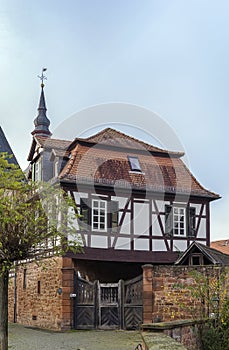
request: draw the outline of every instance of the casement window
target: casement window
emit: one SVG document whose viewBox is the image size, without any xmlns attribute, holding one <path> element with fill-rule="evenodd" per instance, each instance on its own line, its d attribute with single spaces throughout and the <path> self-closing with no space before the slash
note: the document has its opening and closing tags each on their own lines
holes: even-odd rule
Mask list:
<svg viewBox="0 0 229 350">
<path fill-rule="evenodd" d="M 94 199 L 90 200 L 85 198 L 86 199 L 81 199 L 80 210 L 80 223 L 81 221 L 80 229 L 85 230 L 99 231 L 106 232 L 109 230 L 116 233 L 118 226 L 118 202 L 114 201 L 110 201 L 98 199 Z"/>
<path fill-rule="evenodd" d="M 186 214 L 185 216 L 186 209 L 181 207 L 173 207 L 173 231 L 174 235 L 184 236 L 186 232 Z"/>
<path fill-rule="evenodd" d="M 130 165 L 131 171 L 133 171 L 142 172 L 142 171 L 139 161 L 138 157 L 132 156 L 128 156 L 128 160 Z"/>
<path fill-rule="evenodd" d="M 34 163 L 32 165 L 32 180 L 35 181 L 40 181 L 42 180 L 41 165 L 41 159 L 39 159 Z"/>
<path fill-rule="evenodd" d="M 42 176 L 41 175 L 41 160 L 39 159 L 35 164 L 35 180 L 37 181 L 41 181 Z"/>
<path fill-rule="evenodd" d="M 54 163 L 54 169 L 53 174 L 54 172 L 54 177 L 57 177 L 59 174 L 59 161 L 57 158 Z"/>
<path fill-rule="evenodd" d="M 107 229 L 107 201 L 94 199 L 92 201 L 92 230 L 95 231 L 106 231 Z"/>
<path fill-rule="evenodd" d="M 165 234 L 169 236 L 181 236 L 179 237 L 188 236 L 195 237 L 196 231 L 196 226 L 195 228 L 196 222 L 195 221 L 196 214 L 195 209 L 194 207 L 190 207 L 176 206 L 165 205 Z"/>
</svg>

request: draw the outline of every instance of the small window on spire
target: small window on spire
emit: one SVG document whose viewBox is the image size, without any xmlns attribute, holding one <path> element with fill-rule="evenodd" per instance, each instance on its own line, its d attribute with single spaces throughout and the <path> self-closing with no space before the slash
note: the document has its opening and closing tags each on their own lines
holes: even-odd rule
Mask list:
<svg viewBox="0 0 229 350">
<path fill-rule="evenodd" d="M 128 160 L 130 165 L 131 170 L 133 171 L 142 172 L 138 157 L 130 156 L 128 156 Z"/>
</svg>

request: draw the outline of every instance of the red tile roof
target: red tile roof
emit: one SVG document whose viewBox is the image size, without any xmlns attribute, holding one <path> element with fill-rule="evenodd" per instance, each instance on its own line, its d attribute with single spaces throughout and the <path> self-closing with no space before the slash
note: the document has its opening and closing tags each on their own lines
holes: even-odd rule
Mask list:
<svg viewBox="0 0 229 350">
<path fill-rule="evenodd" d="M 201 252 L 212 264 L 217 265 L 228 266 L 229 264 L 229 255 L 223 253 L 217 250 L 204 245 L 198 242 L 194 241 L 189 247 L 175 263 L 175 265 L 186 265 L 188 256 L 193 253 Z"/>
<path fill-rule="evenodd" d="M 85 139 L 83 139 L 96 144 L 100 143 L 108 146 L 125 148 L 132 149 L 139 149 L 146 150 L 152 152 L 167 154 L 172 154 L 180 157 L 184 155 L 184 153 L 182 152 L 175 152 L 162 149 L 151 145 L 145 142 L 139 140 L 133 137 L 111 128 L 107 128 L 103 130 L 92 136 Z"/>
<path fill-rule="evenodd" d="M 210 247 L 219 251 L 225 254 L 228 254 L 229 256 L 229 237 L 228 239 L 215 241 L 213 242 L 211 242 Z"/>
<path fill-rule="evenodd" d="M 65 151 L 69 146 L 71 143 L 71 141 L 56 139 L 40 136 L 34 136 L 30 151 L 27 160 L 30 161 L 33 159 L 33 158 L 36 147 L 38 145 L 46 149 L 52 150 L 52 149 Z"/>
<path fill-rule="evenodd" d="M 71 143 L 71 141 L 58 139 L 49 138 L 40 136 L 36 136 L 37 141 L 38 141 L 41 146 L 47 149 L 51 149 L 66 150 L 69 146 Z"/>
<path fill-rule="evenodd" d="M 137 189 L 146 189 L 159 192 L 189 194 L 196 196 L 203 196 L 212 200 L 220 197 L 218 195 L 205 189 L 195 178 L 190 172 L 180 158 L 184 154 L 180 152 L 171 152 L 152 146 L 112 129 L 108 128 L 97 134 L 86 139 L 75 139 L 69 147 L 71 151 L 71 157 L 62 171 L 60 175 L 62 181 L 94 183 L 113 186 L 128 187 L 130 186 Z M 132 172 L 128 160 L 128 155 L 137 156 L 141 166 L 142 172 Z"/>
</svg>

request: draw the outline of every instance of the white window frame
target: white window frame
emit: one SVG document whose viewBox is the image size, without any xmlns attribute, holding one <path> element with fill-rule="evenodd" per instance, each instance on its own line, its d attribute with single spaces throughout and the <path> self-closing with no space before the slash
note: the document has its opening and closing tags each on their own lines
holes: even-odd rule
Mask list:
<svg viewBox="0 0 229 350">
<path fill-rule="evenodd" d="M 39 160 L 35 163 L 35 177 L 36 181 L 40 181 L 42 180 L 41 167 L 41 159 L 37 159 Z"/>
<path fill-rule="evenodd" d="M 56 159 L 54 163 L 54 177 L 56 177 L 60 174 L 58 174 L 59 172 L 59 159 Z"/>
<path fill-rule="evenodd" d="M 173 230 L 174 236 L 178 236 L 185 237 L 186 235 L 186 207 L 174 206 L 173 207 Z"/>
<path fill-rule="evenodd" d="M 103 200 L 96 199 L 92 199 L 92 231 L 97 231 L 106 232 L 107 230 L 107 201 Z"/>
<path fill-rule="evenodd" d="M 35 163 L 32 163 L 32 181 L 35 181 Z"/>
<path fill-rule="evenodd" d="M 41 181 L 42 179 L 42 170 L 41 172 L 42 168 L 41 160 L 40 157 L 37 161 L 32 164 L 32 180 L 35 181 Z"/>
</svg>

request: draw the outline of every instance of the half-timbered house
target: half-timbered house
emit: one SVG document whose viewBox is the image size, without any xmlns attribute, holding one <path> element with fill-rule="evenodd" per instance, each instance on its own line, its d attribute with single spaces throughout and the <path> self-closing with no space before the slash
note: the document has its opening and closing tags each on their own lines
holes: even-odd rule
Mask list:
<svg viewBox="0 0 229 350">
<path fill-rule="evenodd" d="M 30 177 L 34 180 L 49 181 L 59 181 L 61 187 L 75 200 L 79 217 L 76 223 L 76 229 L 81 236 L 84 247 L 84 253 L 71 257 L 79 262 L 86 274 L 98 278 L 115 280 L 119 277 L 125 278 L 136 274 L 143 263 L 172 263 L 177 259 L 178 253 L 185 251 L 193 241 L 210 245 L 210 202 L 219 198 L 218 195 L 205 189 L 189 171 L 182 159 L 184 153 L 164 150 L 138 140 L 117 130 L 107 128 L 87 138 L 76 138 L 73 142 L 57 139 L 52 139 L 47 116 L 43 88 L 42 88 L 38 116 L 35 120 L 35 128 L 33 132 L 33 141 L 29 156 L 31 172 Z M 136 264 L 130 273 L 130 263 Z M 122 268 L 116 268 L 116 264 L 122 264 Z M 100 270 L 96 267 L 100 265 L 104 267 Z"/>
<path fill-rule="evenodd" d="M 146 143 L 115 129 L 107 128 L 87 138 L 76 138 L 72 141 L 52 138 L 47 117 L 43 85 L 38 110 L 38 115 L 34 122 L 35 128 L 32 133 L 33 137 L 28 159 L 30 163 L 29 178 L 38 181 L 48 181 L 57 182 L 75 202 L 77 218 L 75 224 L 76 232 L 80 235 L 83 246 L 83 253 L 68 253 L 64 259 L 63 275 L 67 270 L 75 271 L 68 282 L 68 289 L 60 287 L 58 294 L 63 293 L 65 300 L 72 298 L 76 311 L 68 313 L 70 320 L 66 320 L 60 327 L 90 328 L 99 325 L 118 325 L 125 328 L 135 325 L 141 321 L 141 304 L 139 291 L 141 280 L 137 278 L 142 274 L 142 264 L 173 264 L 178 258 L 179 254 L 189 248 L 194 241 L 210 246 L 210 202 L 219 199 L 218 195 L 204 188 L 191 173 L 182 159 L 185 153 L 162 149 Z M 65 316 L 73 306 L 69 304 L 65 308 Z M 95 310 L 94 299 L 99 300 Z M 119 299 L 123 300 L 121 313 Z M 134 282 L 123 282 L 132 279 Z"/>
</svg>

